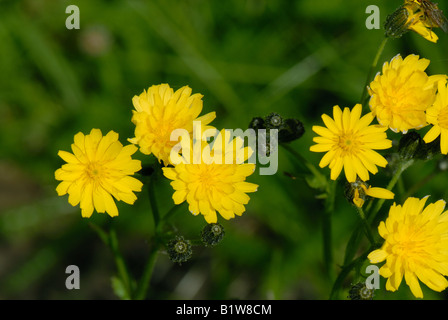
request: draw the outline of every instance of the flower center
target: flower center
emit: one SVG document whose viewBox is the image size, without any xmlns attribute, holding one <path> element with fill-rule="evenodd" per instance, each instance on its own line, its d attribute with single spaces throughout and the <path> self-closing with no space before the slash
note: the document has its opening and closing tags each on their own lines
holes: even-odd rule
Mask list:
<svg viewBox="0 0 448 320">
<path fill-rule="evenodd" d="M 356 137 L 352 134 L 346 134 L 339 137 L 339 141 L 338 144 L 341 149 L 346 152 L 349 152 L 347 153 L 353 152 L 353 149 L 357 148 L 358 145 Z"/>
<path fill-rule="evenodd" d="M 85 172 L 88 177 L 92 180 L 96 180 L 101 179 L 101 178 L 104 174 L 103 166 L 95 162 L 90 162 L 86 167 Z"/>
</svg>

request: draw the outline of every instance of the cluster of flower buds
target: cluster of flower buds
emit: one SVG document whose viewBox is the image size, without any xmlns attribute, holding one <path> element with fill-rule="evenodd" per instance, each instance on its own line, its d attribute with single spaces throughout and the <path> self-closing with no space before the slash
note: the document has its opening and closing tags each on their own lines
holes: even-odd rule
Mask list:
<svg viewBox="0 0 448 320">
<path fill-rule="evenodd" d="M 264 118 L 260 117 L 254 117 L 249 124 L 249 128 L 255 130 L 258 138 L 260 134 L 260 129 L 265 130 L 266 151 L 264 150 L 266 155 L 268 156 L 275 150 L 270 150 L 273 146 L 276 147 L 280 143 L 288 143 L 295 140 L 300 138 L 304 134 L 305 130 L 303 124 L 297 119 L 291 118 L 285 119 L 281 117 L 278 113 L 271 113 Z M 271 129 L 279 130 L 276 136 L 277 141 L 271 141 L 273 135 L 269 134 Z"/>
<path fill-rule="evenodd" d="M 199 242 L 194 240 L 190 241 L 185 239 L 181 236 L 177 236 L 166 243 L 167 252 L 171 261 L 181 264 L 181 263 L 186 262 L 192 257 L 193 252 L 192 248 L 193 244 L 198 244 Z M 217 223 L 210 223 L 205 226 L 201 232 L 201 237 L 200 242 L 206 247 L 213 247 L 220 243 L 223 238 L 225 234 L 224 228 L 221 224 Z"/>
</svg>

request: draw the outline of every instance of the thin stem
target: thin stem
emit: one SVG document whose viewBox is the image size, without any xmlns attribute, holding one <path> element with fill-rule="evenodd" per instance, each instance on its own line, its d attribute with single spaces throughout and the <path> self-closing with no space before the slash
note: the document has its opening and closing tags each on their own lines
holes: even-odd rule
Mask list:
<svg viewBox="0 0 448 320">
<path fill-rule="evenodd" d="M 145 299 L 147 294 L 152 274 L 158 255 L 161 244 L 160 243 L 160 238 L 159 231 L 160 233 L 161 220 L 158 206 L 155 193 L 155 186 L 156 176 L 157 172 L 153 172 L 148 187 L 148 193 L 150 205 L 154 222 L 155 238 L 155 243 L 151 249 L 140 280 L 137 291 L 136 299 L 141 300 Z"/>
<path fill-rule="evenodd" d="M 154 222 L 155 229 L 156 231 L 160 221 L 160 215 L 157 203 L 155 192 L 155 176 L 154 178 L 155 173 L 152 174 L 154 175 L 150 177 L 150 182 L 148 186 L 148 192 L 150 204 Z"/>
<path fill-rule="evenodd" d="M 388 38 L 386 36 L 382 41 L 375 56 L 371 66 L 369 70 L 363 90 L 361 98 L 361 102 L 364 110 L 366 109 L 367 99 L 367 88 L 370 82 L 375 69 L 376 69 L 379 60 L 387 42 Z"/>
<path fill-rule="evenodd" d="M 336 299 L 340 289 L 349 273 L 359 264 L 363 262 L 367 257 L 374 247 L 371 247 L 367 250 L 357 258 L 342 267 L 342 269 L 334 283 L 330 295 L 330 300 Z"/>
<path fill-rule="evenodd" d="M 112 251 L 118 271 L 120 277 L 127 292 L 128 299 L 132 299 L 132 290 L 130 277 L 123 257 L 119 249 L 118 244 L 118 240 L 114 228 L 112 227 L 109 233 L 109 245 Z"/>
<path fill-rule="evenodd" d="M 156 244 L 151 250 L 145 266 L 138 290 L 136 295 L 136 299 L 138 300 L 142 300 L 146 298 L 147 293 L 152 274 L 158 256 L 160 245 L 161 244 Z"/>
<path fill-rule="evenodd" d="M 405 162 L 401 162 L 398 166 L 392 178 L 389 182 L 386 189 L 390 191 L 391 191 L 398 181 L 402 173 L 415 161 L 411 160 L 410 160 Z M 385 201 L 385 199 L 379 199 L 376 204 L 372 212 L 370 212 L 368 216 L 368 221 L 370 225 L 374 220 L 377 214 L 380 210 L 382 206 Z"/>
<path fill-rule="evenodd" d="M 327 197 L 325 201 L 325 212 L 324 210 L 322 229 L 323 227 L 323 241 L 324 259 L 326 272 L 330 280 L 333 278 L 332 265 L 333 265 L 332 234 L 332 214 L 334 211 L 335 196 L 336 186 L 336 181 L 329 181 L 327 188 Z"/>
<path fill-rule="evenodd" d="M 375 243 L 375 241 L 372 232 L 370 228 L 363 210 L 361 207 L 356 207 L 366 232 L 367 237 L 371 244 L 374 245 Z"/>
</svg>

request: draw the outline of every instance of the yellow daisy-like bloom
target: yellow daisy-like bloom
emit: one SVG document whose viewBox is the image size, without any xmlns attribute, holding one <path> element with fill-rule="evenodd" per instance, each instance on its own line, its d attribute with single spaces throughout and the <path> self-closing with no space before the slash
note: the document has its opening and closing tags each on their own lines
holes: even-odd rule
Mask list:
<svg viewBox="0 0 448 320">
<path fill-rule="evenodd" d="M 132 121 L 136 125 L 135 132 L 135 138 L 129 139 L 132 144 L 138 144 L 142 153 L 147 155 L 153 154 L 166 165 L 171 163 L 169 161 L 171 149 L 178 141 L 171 141 L 170 137 L 172 132 L 176 129 L 184 129 L 191 133 L 193 130 L 193 121 L 200 121 L 203 126 L 202 130 L 206 130 L 209 123 L 213 121 L 216 116 L 215 111 L 200 117 L 198 117 L 202 110 L 203 104 L 201 94 L 192 94 L 191 88 L 185 86 L 174 92 L 168 84 L 152 85 L 146 92 L 132 98 L 134 107 Z"/>
<path fill-rule="evenodd" d="M 428 196 L 420 200 L 416 198 L 408 198 L 402 206 L 394 204 L 390 207 L 389 215 L 385 222 L 381 222 L 378 228 L 380 236 L 386 240 L 381 248 L 371 252 L 368 257 L 371 263 L 387 262 L 380 269 L 380 275 L 387 278 L 386 289 L 390 291 L 396 291 L 399 287 L 404 276 L 405 281 L 416 298 L 422 298 L 423 294 L 420 286 L 419 280 L 435 291 L 440 292 L 448 287 L 448 281 L 444 276 L 448 276 L 448 211 L 444 211 L 446 203 L 442 200 L 430 204 L 424 209 Z"/>
<path fill-rule="evenodd" d="M 390 63 L 385 62 L 382 69 L 382 74 L 378 73 L 368 88 L 370 99 L 369 105 L 372 112 L 380 124 L 389 127 L 392 131 L 405 133 L 411 129 L 419 129 L 427 125 L 425 111 L 431 106 L 434 101 L 437 88 L 437 82 L 446 78 L 446 75 L 439 75 L 429 76 L 424 72 L 430 62 L 428 59 L 419 59 L 419 55 L 408 55 L 404 60 L 399 54 L 392 59 Z"/>
<path fill-rule="evenodd" d="M 314 152 L 326 152 L 318 165 L 322 168 L 328 165 L 331 170 L 331 179 L 336 180 L 343 168 L 348 182 L 355 182 L 357 177 L 364 181 L 369 180 L 369 172 L 375 175 L 378 171 L 377 166 L 384 167 L 387 165 L 387 160 L 374 150 L 388 149 L 392 146 L 392 142 L 388 140 L 385 132 L 388 128 L 377 125 L 370 125 L 374 118 L 372 114 L 370 113 L 361 117 L 362 105 L 357 103 L 351 112 L 348 107 L 342 111 L 338 105 L 333 107 L 333 119 L 323 113 L 322 118 L 327 127 L 313 126 L 312 130 L 320 136 L 312 138 L 317 144 L 310 147 L 310 150 Z"/>
<path fill-rule="evenodd" d="M 212 148 L 211 144 L 198 142 L 201 145 L 190 144 L 190 159 L 186 159 L 172 168 L 163 167 L 163 173 L 168 179 L 173 180 L 171 184 L 174 190 L 173 199 L 175 204 L 180 204 L 187 200 L 190 212 L 194 215 L 202 214 L 208 223 L 217 223 L 217 211 L 224 219 L 230 219 L 245 212 L 245 206 L 251 198 L 246 194 L 257 191 L 258 185 L 244 181 L 255 171 L 255 164 L 245 162 L 253 152 L 251 148 L 243 146 L 244 140 L 238 137 L 232 140 L 227 131 L 223 130 L 217 137 Z M 182 151 L 183 155 L 187 152 Z"/>
<path fill-rule="evenodd" d="M 440 81 L 438 85 L 438 91 L 434 103 L 431 107 L 426 110 L 426 121 L 433 126 L 422 139 L 427 143 L 434 141 L 440 134 L 441 138 L 440 142 L 441 150 L 442 154 L 448 154 L 448 90 L 446 86 L 446 82 Z"/>
<path fill-rule="evenodd" d="M 100 129 L 92 129 L 88 136 L 80 132 L 74 136 L 74 143 L 70 146 L 74 154 L 64 151 L 59 151 L 58 155 L 67 163 L 55 172 L 55 179 L 61 181 L 56 189 L 59 196 L 69 194 L 68 202 L 73 206 L 80 204 L 81 211 L 83 217 L 90 217 L 95 209 L 100 213 L 107 212 L 111 217 L 118 216 L 118 210 L 113 198 L 123 201 L 129 204 L 133 204 L 137 198 L 133 192 L 142 190 L 142 183 L 137 179 L 130 176 L 141 169 L 141 161 L 130 158 L 138 149 L 133 145 L 123 146 L 118 140 L 118 134 L 112 131 L 103 137 Z"/>
</svg>

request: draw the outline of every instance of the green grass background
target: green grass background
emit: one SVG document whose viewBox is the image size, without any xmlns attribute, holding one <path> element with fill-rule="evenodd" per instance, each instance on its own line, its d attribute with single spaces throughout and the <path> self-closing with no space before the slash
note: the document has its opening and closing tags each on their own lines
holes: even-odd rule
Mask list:
<svg viewBox="0 0 448 320">
<path fill-rule="evenodd" d="M 123 143 L 133 135 L 134 126 L 131 122 L 132 98 L 153 84 L 167 83 L 176 89 L 186 85 L 205 96 L 203 114 L 216 110 L 217 117 L 213 124 L 219 128 L 246 128 L 252 117 L 277 112 L 287 118 L 298 118 L 305 124 L 306 134 L 290 146 L 317 165 L 321 155 L 308 152 L 313 139 L 312 125 L 321 124 L 320 114 L 330 113 L 333 105 L 352 108 L 360 99 L 367 73 L 383 36 L 383 30 L 367 30 L 365 8 L 372 3 L 380 7 L 380 22 L 403 2 L 399 0 L 298 0 L 292 1 L 246 0 L 53 1 L 13 1 L 1 0 L 0 5 L 0 299 L 117 299 L 111 288 L 111 278 L 116 272 L 112 255 L 89 225 L 90 220 L 105 226 L 113 223 L 130 270 L 136 277 L 140 276 L 146 259 L 153 226 L 146 188 L 138 194 L 139 200 L 132 206 L 119 202 L 120 217 L 112 218 L 95 212 L 91 220 L 81 218 L 79 207 L 70 207 L 66 197 L 57 197 L 54 171 L 64 163 L 57 155 L 58 150 L 69 150 L 75 134 L 80 131 L 87 133 L 93 128 L 100 128 L 104 134 L 111 130 L 118 132 Z M 324 270 L 322 244 L 322 227 L 323 203 L 301 178 L 291 179 L 285 172 L 295 174 L 295 167 L 283 149 L 279 152 L 279 171 L 273 176 L 252 175 L 248 180 L 260 184 L 258 192 L 252 194 L 245 215 L 229 221 L 220 220 L 226 229 L 226 237 L 217 248 L 195 247 L 193 258 L 180 266 L 172 263 L 162 252 L 156 264 L 148 297 L 152 299 L 327 299 L 332 285 Z M 389 41 L 378 65 L 400 53 L 404 55 L 414 53 L 431 60 L 428 74 L 448 73 L 448 35 L 434 28 L 440 39 L 438 44 L 433 44 L 411 32 L 396 40 Z M 332 228 L 333 274 L 338 273 L 349 236 L 358 221 L 357 212 L 345 201 L 342 184 L 338 188 Z M 172 221 L 185 238 L 196 238 L 205 224 L 204 218 L 191 216 L 185 205 Z M 431 193 L 431 200 L 448 199 L 446 173 L 441 173 L 414 194 L 420 197 Z M 406 172 L 401 182 L 404 191 L 433 170 L 436 162 L 418 163 Z M 79 266 L 81 274 L 81 290 L 65 289 L 65 268 L 72 264 Z M 162 212 L 172 206 L 170 181 L 161 180 L 156 193 Z M 74 3 L 80 8 L 81 26 L 79 30 L 67 30 L 65 8 Z M 386 292 L 384 279 L 376 293 L 377 299 L 413 299 L 405 283 L 397 293 Z M 386 186 L 389 177 L 382 171 L 371 180 L 378 186 Z M 432 292 L 423 286 L 426 299 L 445 299 L 447 294 Z M 144 162 L 148 159 L 139 153 L 135 156 Z M 338 298 L 346 299 L 347 289 Z M 448 12 L 446 3 L 440 6 Z M 321 173 L 330 174 L 327 167 Z M 351 284 L 348 277 L 345 289 Z"/>
</svg>

